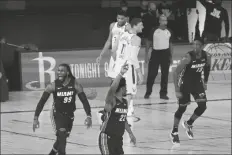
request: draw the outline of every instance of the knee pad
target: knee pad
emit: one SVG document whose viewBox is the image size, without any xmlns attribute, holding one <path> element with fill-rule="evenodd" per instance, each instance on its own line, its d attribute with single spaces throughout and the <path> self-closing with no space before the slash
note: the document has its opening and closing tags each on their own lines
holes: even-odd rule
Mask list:
<svg viewBox="0 0 232 155">
<path fill-rule="evenodd" d="M 198 106 L 195 110 L 194 112 L 197 116 L 201 116 L 205 111 L 207 109 L 206 102 L 200 102 L 199 101 Z"/>
<path fill-rule="evenodd" d="M 179 119 L 181 119 L 181 118 L 183 114 L 186 110 L 187 106 L 185 104 L 184 106 L 182 105 L 181 104 L 175 114 L 175 117 Z"/>
</svg>

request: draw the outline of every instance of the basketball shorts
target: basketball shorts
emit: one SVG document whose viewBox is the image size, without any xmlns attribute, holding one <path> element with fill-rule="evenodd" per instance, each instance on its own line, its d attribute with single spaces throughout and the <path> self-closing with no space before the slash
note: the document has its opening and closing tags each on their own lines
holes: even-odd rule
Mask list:
<svg viewBox="0 0 232 155">
<path fill-rule="evenodd" d="M 69 136 L 73 126 L 74 116 L 74 114 L 69 115 L 64 113 L 58 112 L 54 109 L 52 109 L 51 114 L 51 119 L 52 125 L 56 135 L 57 135 L 57 131 L 62 128 L 65 128 L 68 134 L 68 136 Z"/>
<path fill-rule="evenodd" d="M 178 98 L 178 103 L 181 105 L 189 105 L 191 101 L 191 96 L 189 95 L 192 95 L 195 101 L 195 102 L 199 103 L 200 102 L 207 102 L 207 99 L 204 87 L 203 88 L 203 84 L 199 84 L 196 90 L 194 91 L 189 92 L 187 91 L 182 90 L 181 92 L 182 92 L 183 97 L 179 99 Z"/>
<path fill-rule="evenodd" d="M 121 136 L 112 136 L 105 133 L 103 133 L 101 132 L 99 136 L 99 148 L 101 152 L 102 155 L 122 155 L 124 154 L 123 147 L 123 137 Z"/>
</svg>

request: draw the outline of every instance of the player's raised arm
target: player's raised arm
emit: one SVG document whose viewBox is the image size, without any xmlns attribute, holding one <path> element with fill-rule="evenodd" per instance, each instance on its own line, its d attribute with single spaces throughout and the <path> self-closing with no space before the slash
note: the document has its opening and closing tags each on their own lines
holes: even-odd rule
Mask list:
<svg viewBox="0 0 232 155">
<path fill-rule="evenodd" d="M 177 77 L 179 77 L 181 73 L 185 68 L 191 61 L 191 58 L 189 54 L 186 54 L 182 59 L 178 65 L 177 66 L 174 72 L 173 73 L 173 77 L 175 89 L 176 92 L 180 92 L 179 80 L 181 80 Z"/>
<path fill-rule="evenodd" d="M 44 91 L 42 96 L 37 105 L 34 116 L 33 129 L 34 132 L 35 130 L 35 129 L 39 127 L 39 123 L 38 119 L 40 114 L 43 109 L 43 108 L 49 97 L 51 93 L 53 93 L 55 90 L 55 83 L 52 83 L 48 85 Z"/>
<path fill-rule="evenodd" d="M 110 24 L 109 30 L 109 34 L 104 46 L 101 52 L 99 57 L 97 59 L 97 63 L 100 63 L 101 58 L 104 53 L 108 50 L 109 50 L 110 47 L 112 43 L 112 30 L 115 24 L 115 22 L 114 22 Z"/>
<path fill-rule="evenodd" d="M 116 91 L 118 88 L 120 81 L 124 74 L 125 73 L 126 73 L 128 69 L 128 65 L 125 63 L 122 67 L 121 71 L 114 80 L 107 94 L 105 101 L 106 105 L 105 103 L 105 110 L 108 112 L 112 111 L 110 110 L 114 107 L 113 103 L 114 104 L 113 102 L 115 93 L 116 93 Z"/>
</svg>

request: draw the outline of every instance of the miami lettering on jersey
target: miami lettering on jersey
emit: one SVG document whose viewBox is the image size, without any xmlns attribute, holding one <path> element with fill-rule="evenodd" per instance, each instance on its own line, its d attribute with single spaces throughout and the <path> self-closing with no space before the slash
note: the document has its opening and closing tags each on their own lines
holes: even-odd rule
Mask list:
<svg viewBox="0 0 232 155">
<path fill-rule="evenodd" d="M 204 63 L 200 64 L 192 65 L 191 68 L 199 68 L 204 67 L 206 63 Z"/>
<path fill-rule="evenodd" d="M 57 96 L 72 96 L 74 93 L 74 91 L 70 91 L 66 92 L 57 92 Z"/>
<path fill-rule="evenodd" d="M 116 107 L 115 113 L 127 114 L 128 112 L 128 110 L 127 109 L 117 108 Z"/>
</svg>

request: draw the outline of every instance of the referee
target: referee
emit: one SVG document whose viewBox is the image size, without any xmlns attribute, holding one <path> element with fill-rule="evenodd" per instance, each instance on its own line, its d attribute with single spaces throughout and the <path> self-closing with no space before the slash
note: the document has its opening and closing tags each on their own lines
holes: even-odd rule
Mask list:
<svg viewBox="0 0 232 155">
<path fill-rule="evenodd" d="M 161 81 L 160 98 L 163 99 L 168 100 L 169 98 L 167 95 L 168 78 L 169 72 L 169 68 L 172 61 L 172 45 L 171 41 L 172 35 L 171 31 L 167 28 L 167 18 L 165 15 L 161 15 L 159 19 L 159 23 L 160 23 L 159 27 L 155 29 L 151 35 L 152 35 L 153 45 L 153 49 L 151 55 L 150 62 L 149 60 L 148 72 L 146 88 L 146 92 L 144 98 L 147 99 L 149 98 L 152 92 L 152 88 L 156 77 L 158 73 L 159 65 L 161 68 Z"/>
</svg>

